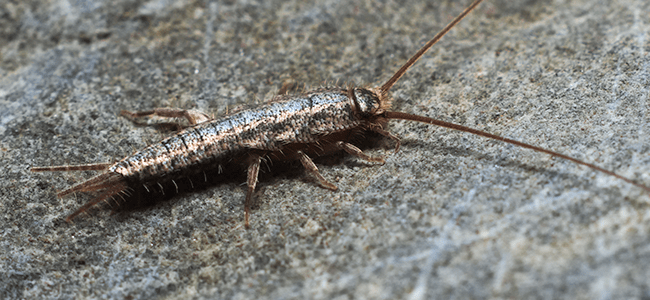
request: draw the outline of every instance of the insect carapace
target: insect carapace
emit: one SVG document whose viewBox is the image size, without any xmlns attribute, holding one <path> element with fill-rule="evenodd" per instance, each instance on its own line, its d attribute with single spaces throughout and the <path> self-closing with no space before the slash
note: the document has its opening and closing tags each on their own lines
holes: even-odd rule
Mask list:
<svg viewBox="0 0 650 300">
<path fill-rule="evenodd" d="M 333 190 L 338 188 L 322 176 L 311 158 L 343 151 L 366 161 L 383 163 L 385 158 L 368 155 L 350 142 L 351 137 L 370 131 L 391 138 L 395 143 L 395 153 L 399 151 L 400 139 L 386 130 L 388 120 L 397 119 L 421 122 L 466 132 L 556 156 L 613 176 L 650 192 L 650 188 L 607 170 L 556 152 L 470 128 L 426 117 L 391 110 L 390 89 L 423 54 L 483 0 L 476 0 L 414 55 L 382 86 L 373 88 L 323 88 L 301 94 L 280 96 L 261 106 L 231 114 L 219 119 L 211 119 L 206 115 L 199 112 L 176 109 L 157 109 L 139 112 L 121 112 L 125 116 L 138 117 L 155 115 L 163 117 L 185 118 L 191 125 L 175 134 L 134 153 L 115 163 L 103 163 L 72 166 L 33 167 L 31 171 L 62 171 L 97 170 L 103 173 L 58 192 L 58 198 L 76 192 L 92 192 L 98 195 L 66 218 L 67 222 L 99 203 L 135 192 L 158 190 L 164 193 L 163 186 L 175 186 L 178 181 L 190 176 L 224 168 L 237 168 L 247 171 L 247 190 L 244 206 L 245 224 L 248 228 L 251 202 L 258 180 L 259 169 L 263 160 L 278 161 L 299 161 L 311 175 L 315 177 L 322 187 Z"/>
</svg>

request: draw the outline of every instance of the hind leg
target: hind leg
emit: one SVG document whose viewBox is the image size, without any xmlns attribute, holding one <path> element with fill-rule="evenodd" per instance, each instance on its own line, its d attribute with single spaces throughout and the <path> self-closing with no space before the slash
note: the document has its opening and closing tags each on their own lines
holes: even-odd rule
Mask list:
<svg viewBox="0 0 650 300">
<path fill-rule="evenodd" d="M 132 119 L 138 118 L 146 116 L 157 116 L 167 118 L 183 118 L 187 120 L 190 126 L 205 122 L 211 120 L 206 114 L 195 110 L 187 110 L 175 108 L 154 108 L 156 109 L 145 111 L 139 111 L 133 112 L 125 110 L 121 110 L 121 115 L 125 116 Z M 179 126 L 184 127 L 180 125 L 180 123 Z"/>
</svg>

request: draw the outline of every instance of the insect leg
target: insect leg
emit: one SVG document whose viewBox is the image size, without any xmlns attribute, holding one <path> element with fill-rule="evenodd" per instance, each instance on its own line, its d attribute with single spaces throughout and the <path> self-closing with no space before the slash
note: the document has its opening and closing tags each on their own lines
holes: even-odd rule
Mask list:
<svg viewBox="0 0 650 300">
<path fill-rule="evenodd" d="M 369 162 L 377 162 L 382 164 L 386 161 L 384 157 L 377 157 L 369 155 L 365 153 L 357 147 L 351 144 L 346 142 L 338 141 L 337 143 L 336 141 L 336 146 L 340 149 L 346 151 L 347 153 L 362 159 Z"/>
<path fill-rule="evenodd" d="M 379 127 L 372 127 L 371 130 L 382 135 L 390 138 L 395 141 L 396 145 L 395 146 L 394 154 L 398 153 L 401 143 L 400 138 L 385 130 Z"/>
<path fill-rule="evenodd" d="M 302 164 L 307 170 L 311 174 L 316 177 L 321 185 L 326 188 L 334 191 L 338 189 L 337 186 L 331 183 L 324 178 L 319 172 L 317 166 L 313 162 L 306 154 L 299 150 L 297 153 Z"/>
<path fill-rule="evenodd" d="M 131 118 L 136 118 L 153 115 L 169 118 L 185 118 L 191 125 L 195 125 L 201 123 L 211 120 L 206 114 L 195 110 L 187 110 L 176 108 L 154 108 L 156 109 L 145 111 L 138 111 L 134 112 L 123 110 L 121 111 L 121 115 Z"/>
<path fill-rule="evenodd" d="M 250 163 L 248 167 L 247 178 L 247 182 L 248 190 L 246 195 L 245 204 L 245 227 L 249 229 L 249 220 L 250 210 L 252 199 L 253 194 L 257 184 L 259 171 L 261 163 L 261 155 L 255 155 L 250 157 Z"/>
</svg>

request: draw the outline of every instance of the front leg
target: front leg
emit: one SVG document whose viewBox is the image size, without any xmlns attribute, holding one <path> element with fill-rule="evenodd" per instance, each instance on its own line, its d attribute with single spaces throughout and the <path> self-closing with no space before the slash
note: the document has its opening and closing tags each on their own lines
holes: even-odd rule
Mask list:
<svg viewBox="0 0 650 300">
<path fill-rule="evenodd" d="M 400 148 L 401 143 L 400 138 L 385 130 L 379 126 L 374 126 L 370 128 L 370 130 L 390 138 L 396 143 L 395 147 L 394 154 L 397 154 Z"/>
<path fill-rule="evenodd" d="M 349 143 L 341 141 L 339 141 L 335 144 L 338 149 L 343 150 L 349 154 L 357 157 L 369 162 L 385 164 L 385 156 L 378 157 L 369 155 L 363 152 L 362 150 L 355 146 Z"/>
</svg>

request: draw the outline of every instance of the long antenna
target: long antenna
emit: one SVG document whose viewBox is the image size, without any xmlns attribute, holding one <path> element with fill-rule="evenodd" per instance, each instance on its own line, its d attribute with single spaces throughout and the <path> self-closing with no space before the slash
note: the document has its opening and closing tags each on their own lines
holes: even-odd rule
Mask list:
<svg viewBox="0 0 650 300">
<path fill-rule="evenodd" d="M 500 141 L 547 154 L 571 161 L 577 164 L 585 166 L 611 176 L 615 177 L 640 188 L 650 193 L 650 187 L 644 185 L 610 171 L 597 166 L 571 157 L 557 152 L 489 133 L 460 125 L 427 117 L 410 114 L 402 112 L 388 111 L 383 111 L 380 116 L 389 119 L 397 119 L 421 122 L 434 125 L 469 133 Z M 379 98 L 387 98 L 389 89 L 407 72 L 407 70 L 449 31 L 469 13 L 484 0 L 476 0 L 426 44 L 414 55 L 385 83 L 379 89 Z"/>
<path fill-rule="evenodd" d="M 399 119 L 403 120 L 416 121 L 456 130 L 466 132 L 485 137 L 516 145 L 521 147 L 530 149 L 536 151 L 545 153 L 571 161 L 577 164 L 583 165 L 606 174 L 620 179 L 626 182 L 643 189 L 650 193 L 650 187 L 638 183 L 630 179 L 617 174 L 611 171 L 602 168 L 559 153 L 539 147 L 528 144 L 489 133 L 471 128 L 427 117 L 421 116 L 400 112 L 387 111 L 383 113 L 383 117 L 390 119 Z"/>
<path fill-rule="evenodd" d="M 476 0 L 451 22 L 444 28 L 432 39 L 428 42 L 399 69 L 388 81 L 381 86 L 379 90 L 382 96 L 386 96 L 391 87 L 403 76 L 410 67 L 414 64 L 435 44 L 449 31 L 468 14 L 477 6 L 484 0 Z"/>
</svg>

